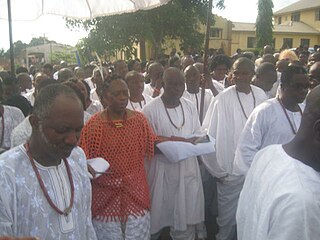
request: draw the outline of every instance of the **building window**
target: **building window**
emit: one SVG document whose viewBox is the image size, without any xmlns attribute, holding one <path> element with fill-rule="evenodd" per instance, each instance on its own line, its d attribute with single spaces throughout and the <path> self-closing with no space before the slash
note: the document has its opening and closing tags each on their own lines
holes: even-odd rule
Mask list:
<svg viewBox="0 0 320 240">
<path fill-rule="evenodd" d="M 247 48 L 255 48 L 256 46 L 256 38 L 254 37 L 248 37 L 247 40 Z"/>
<path fill-rule="evenodd" d="M 291 16 L 291 21 L 300 22 L 300 12 L 295 12 L 297 13 L 293 13 Z"/>
<path fill-rule="evenodd" d="M 320 21 L 320 9 L 317 9 L 315 12 L 315 21 Z"/>
<path fill-rule="evenodd" d="M 218 28 L 211 28 L 210 35 L 211 38 L 217 38 L 222 39 L 222 29 Z"/>
<path fill-rule="evenodd" d="M 293 39 L 291 38 L 284 38 L 283 41 L 283 46 L 286 48 L 292 48 L 293 46 Z"/>
<path fill-rule="evenodd" d="M 282 22 L 282 17 L 278 17 L 278 24 L 280 25 Z"/>
<path fill-rule="evenodd" d="M 306 46 L 309 47 L 310 43 L 310 39 L 301 39 L 300 45 L 302 46 Z"/>
</svg>

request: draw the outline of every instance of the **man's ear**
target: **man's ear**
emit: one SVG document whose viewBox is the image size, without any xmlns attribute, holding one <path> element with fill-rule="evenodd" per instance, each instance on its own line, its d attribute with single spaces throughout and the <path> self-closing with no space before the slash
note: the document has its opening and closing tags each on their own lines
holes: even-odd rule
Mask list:
<svg viewBox="0 0 320 240">
<path fill-rule="evenodd" d="M 315 122 L 313 126 L 314 133 L 315 139 L 313 139 L 319 143 L 320 143 L 320 119 L 319 119 L 316 121 Z"/>
<path fill-rule="evenodd" d="M 40 124 L 40 121 L 38 117 L 32 114 L 29 116 L 29 121 L 32 127 L 32 129 L 38 129 Z"/>
</svg>

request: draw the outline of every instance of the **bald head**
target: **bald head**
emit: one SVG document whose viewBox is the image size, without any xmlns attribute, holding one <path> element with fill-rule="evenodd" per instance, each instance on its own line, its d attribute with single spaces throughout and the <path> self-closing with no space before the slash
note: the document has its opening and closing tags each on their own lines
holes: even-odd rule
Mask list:
<svg viewBox="0 0 320 240">
<path fill-rule="evenodd" d="M 191 93 L 195 93 L 199 91 L 200 83 L 201 78 L 200 73 L 197 67 L 190 65 L 189 67 L 188 65 L 184 71 L 184 74 L 186 82 L 187 87 L 187 91 Z"/>
<path fill-rule="evenodd" d="M 182 59 L 182 68 L 183 70 L 190 65 L 194 64 L 195 61 L 194 60 L 192 56 L 188 55 L 186 57 L 185 55 Z"/>
<path fill-rule="evenodd" d="M 232 70 L 236 69 L 236 68 L 241 66 L 242 68 L 242 66 L 248 68 L 253 74 L 255 70 L 255 66 L 253 61 L 248 58 L 244 57 L 241 57 L 237 59 L 234 63 L 232 67 Z"/>
<path fill-rule="evenodd" d="M 74 74 L 72 70 L 68 68 L 63 68 L 59 70 L 58 73 L 58 82 L 60 82 L 61 83 L 66 81 L 70 78 L 74 77 Z"/>
<path fill-rule="evenodd" d="M 263 50 L 264 54 L 273 54 L 273 50 L 272 46 L 268 45 L 267 45 L 263 47 L 265 48 Z"/>
<path fill-rule="evenodd" d="M 196 66 L 192 65 L 187 66 L 184 70 L 184 74 L 186 74 L 186 73 L 191 71 L 192 72 L 199 72 L 199 70 Z"/>
<path fill-rule="evenodd" d="M 177 103 L 183 94 L 183 93 L 185 89 L 185 79 L 182 72 L 178 69 L 174 67 L 171 67 L 165 70 L 163 78 L 164 82 L 164 92 L 162 96 L 163 101 L 168 101 L 172 102 Z"/>
<path fill-rule="evenodd" d="M 161 66 L 163 65 L 157 62 L 155 62 L 149 65 L 151 66 L 148 67 L 148 71 L 151 82 L 152 84 L 155 81 L 159 79 L 162 79 L 163 74 L 164 70 L 163 66 Z"/>
<path fill-rule="evenodd" d="M 198 70 L 200 74 L 203 74 L 204 64 L 199 62 L 197 62 L 192 65 L 195 66 Z"/>
<path fill-rule="evenodd" d="M 184 82 L 185 82 L 185 79 L 183 75 L 180 70 L 174 67 L 170 67 L 164 71 L 163 79 L 165 84 L 172 81 L 178 80 Z"/>
</svg>

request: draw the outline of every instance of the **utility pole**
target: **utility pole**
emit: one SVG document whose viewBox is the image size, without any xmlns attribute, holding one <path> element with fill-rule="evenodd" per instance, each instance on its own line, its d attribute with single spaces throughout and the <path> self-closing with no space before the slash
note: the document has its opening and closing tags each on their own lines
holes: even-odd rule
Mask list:
<svg viewBox="0 0 320 240">
<path fill-rule="evenodd" d="M 14 55 L 13 36 L 12 38 L 12 24 L 11 7 L 11 0 L 7 0 L 8 10 L 8 16 L 9 32 L 10 49 L 10 60 L 11 68 L 11 72 L 14 76 L 15 73 L 15 70 Z"/>
</svg>

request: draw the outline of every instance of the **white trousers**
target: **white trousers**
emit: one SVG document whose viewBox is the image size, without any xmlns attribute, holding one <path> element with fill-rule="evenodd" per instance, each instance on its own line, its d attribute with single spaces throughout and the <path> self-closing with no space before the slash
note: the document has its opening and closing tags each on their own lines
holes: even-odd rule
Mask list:
<svg viewBox="0 0 320 240">
<path fill-rule="evenodd" d="M 226 178 L 224 178 L 222 182 L 217 181 L 218 203 L 218 212 L 217 223 L 219 227 L 219 231 L 215 238 L 218 240 L 237 240 L 236 229 L 236 213 L 239 196 L 243 186 L 244 180 L 244 176 L 229 176 Z"/>
<path fill-rule="evenodd" d="M 173 240 L 195 240 L 196 235 L 196 231 L 197 225 L 187 225 L 187 229 L 184 231 L 180 231 L 176 230 L 172 227 L 170 227 L 170 235 Z M 152 233 L 151 240 L 158 240 L 160 236 L 162 231 L 157 232 L 159 233 L 153 234 Z"/>
<path fill-rule="evenodd" d="M 150 240 L 150 212 L 146 211 L 143 216 L 137 217 L 130 215 L 126 222 L 115 221 L 101 222 L 96 220 L 92 220 L 93 226 L 96 232 L 98 240 Z"/>
</svg>

